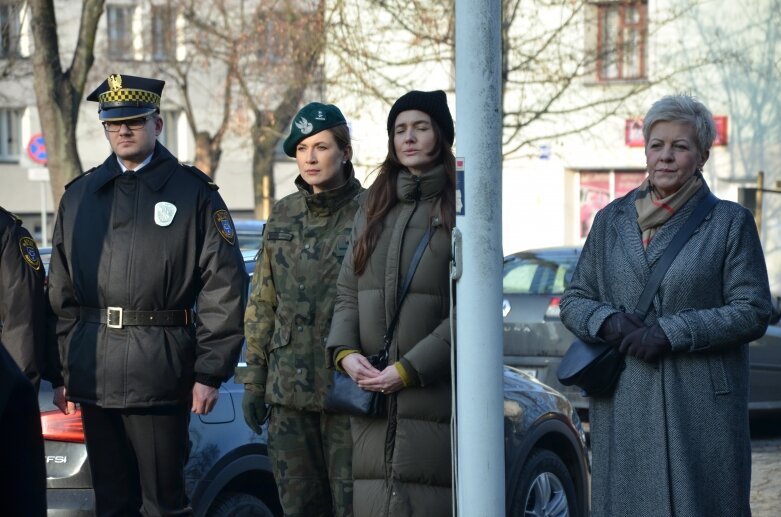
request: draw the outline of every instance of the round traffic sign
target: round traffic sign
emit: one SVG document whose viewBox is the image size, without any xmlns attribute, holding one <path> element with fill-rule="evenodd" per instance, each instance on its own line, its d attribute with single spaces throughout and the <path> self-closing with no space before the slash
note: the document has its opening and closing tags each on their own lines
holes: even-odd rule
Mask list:
<svg viewBox="0 0 781 517">
<path fill-rule="evenodd" d="M 27 146 L 27 152 L 29 157 L 35 162 L 41 164 L 47 164 L 48 160 L 48 156 L 45 145 L 43 134 L 39 133 L 32 136 Z"/>
</svg>

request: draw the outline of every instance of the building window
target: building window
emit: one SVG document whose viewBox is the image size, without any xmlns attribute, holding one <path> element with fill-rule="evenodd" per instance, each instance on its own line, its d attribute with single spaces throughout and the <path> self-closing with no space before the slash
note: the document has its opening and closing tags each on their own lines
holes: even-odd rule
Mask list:
<svg viewBox="0 0 781 517">
<path fill-rule="evenodd" d="M 0 59 L 19 56 L 20 22 L 20 3 L 15 2 L 13 3 L 6 3 L 0 6 Z"/>
<path fill-rule="evenodd" d="M 158 139 L 163 146 L 164 146 L 175 155 L 179 154 L 178 143 L 179 145 L 178 132 L 179 119 L 182 113 L 180 110 L 161 110 L 161 117 L 163 120 L 163 130 L 159 136 Z"/>
<path fill-rule="evenodd" d="M 580 210 L 579 214 L 580 230 L 580 238 L 585 239 L 591 229 L 596 213 L 616 198 L 623 196 L 641 184 L 646 175 L 646 171 L 580 171 Z"/>
<path fill-rule="evenodd" d="M 4 108 L 0 110 L 0 161 L 11 162 L 18 162 L 21 149 L 20 143 L 21 139 L 21 126 L 20 122 L 23 114 L 23 109 L 10 109 Z"/>
<path fill-rule="evenodd" d="M 109 5 L 107 8 L 108 32 L 108 49 L 109 57 L 114 59 L 127 60 L 133 59 L 133 33 L 132 26 L 135 7 L 131 6 L 125 6 Z"/>
<path fill-rule="evenodd" d="M 176 54 L 176 12 L 171 6 L 165 5 L 153 5 L 151 9 L 151 18 L 152 24 L 151 31 L 152 45 L 151 43 L 152 60 L 157 61 L 169 61 L 174 59 Z"/>
<path fill-rule="evenodd" d="M 647 16 L 647 0 L 639 1 L 618 1 L 596 4 L 597 16 L 597 70 L 598 78 L 605 81 L 616 80 L 633 80 L 646 78 L 646 50 L 648 21 Z"/>
</svg>

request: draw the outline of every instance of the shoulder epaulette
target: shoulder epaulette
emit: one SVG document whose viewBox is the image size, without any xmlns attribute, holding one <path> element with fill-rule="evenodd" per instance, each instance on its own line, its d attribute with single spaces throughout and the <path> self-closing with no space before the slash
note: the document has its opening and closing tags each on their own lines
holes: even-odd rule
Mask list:
<svg viewBox="0 0 781 517">
<path fill-rule="evenodd" d="M 218 190 L 219 186 L 215 183 L 214 183 L 212 178 L 203 172 L 193 165 L 182 163 L 180 161 L 180 165 L 185 169 L 191 172 L 204 182 L 213 190 Z"/>
<path fill-rule="evenodd" d="M 17 216 L 11 212 L 7 210 L 2 207 L 0 207 L 0 214 L 4 214 L 8 216 L 13 222 L 17 224 L 21 224 L 21 219 Z"/>
<path fill-rule="evenodd" d="M 66 184 L 65 183 L 64 189 L 66 190 L 73 184 L 77 181 L 87 176 L 99 167 L 94 167 L 90 169 L 77 176 Z"/>
</svg>

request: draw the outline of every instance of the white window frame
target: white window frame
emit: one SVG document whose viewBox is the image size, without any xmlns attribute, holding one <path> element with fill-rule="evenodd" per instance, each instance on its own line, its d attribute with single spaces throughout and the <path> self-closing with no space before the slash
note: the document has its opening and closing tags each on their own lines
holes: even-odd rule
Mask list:
<svg viewBox="0 0 781 517">
<path fill-rule="evenodd" d="M 180 144 L 180 121 L 184 111 L 177 109 L 161 110 L 161 117 L 163 120 L 163 130 L 158 138 L 161 144 L 167 148 L 173 154 L 178 157 Z"/>
<path fill-rule="evenodd" d="M 177 59 L 178 49 L 178 30 L 179 32 L 177 11 L 174 6 L 167 3 L 162 4 L 153 4 L 150 6 L 149 27 L 149 36 L 150 40 L 149 49 L 149 58 L 151 61 L 162 62 L 173 61 Z"/>
<path fill-rule="evenodd" d="M 605 0 L 594 2 L 593 7 L 595 12 L 596 30 L 594 47 L 596 52 L 596 75 L 600 82 L 647 80 L 648 13 L 648 0 Z M 612 18 L 612 25 L 608 18 Z"/>
<path fill-rule="evenodd" d="M 21 142 L 22 136 L 22 119 L 24 115 L 24 108 L 0 108 L 0 162 L 11 163 L 18 163 L 22 150 Z"/>
<path fill-rule="evenodd" d="M 114 60 L 133 60 L 135 57 L 134 42 L 135 38 L 134 33 L 134 21 L 136 13 L 136 6 L 124 4 L 110 4 L 106 6 L 107 36 L 107 53 L 109 57 Z M 120 11 L 124 11 L 126 15 L 124 21 L 124 38 L 120 41 L 117 33 L 115 13 Z M 116 48 L 121 44 L 123 48 Z"/>
<path fill-rule="evenodd" d="M 16 2 L 6 2 L 0 3 L 0 59 L 7 59 L 21 56 L 20 47 L 20 43 L 22 31 L 22 17 L 25 7 L 21 1 Z"/>
</svg>

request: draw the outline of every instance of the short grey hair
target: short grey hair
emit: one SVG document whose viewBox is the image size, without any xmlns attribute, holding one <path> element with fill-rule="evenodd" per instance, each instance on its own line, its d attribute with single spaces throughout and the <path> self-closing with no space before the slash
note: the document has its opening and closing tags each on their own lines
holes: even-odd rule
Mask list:
<svg viewBox="0 0 781 517">
<path fill-rule="evenodd" d="M 662 97 L 651 106 L 643 121 L 643 135 L 646 142 L 648 142 L 653 125 L 658 122 L 671 122 L 688 123 L 694 128 L 697 148 L 702 159 L 709 150 L 716 137 L 716 128 L 711 111 L 701 102 L 687 94 L 677 94 Z"/>
</svg>

